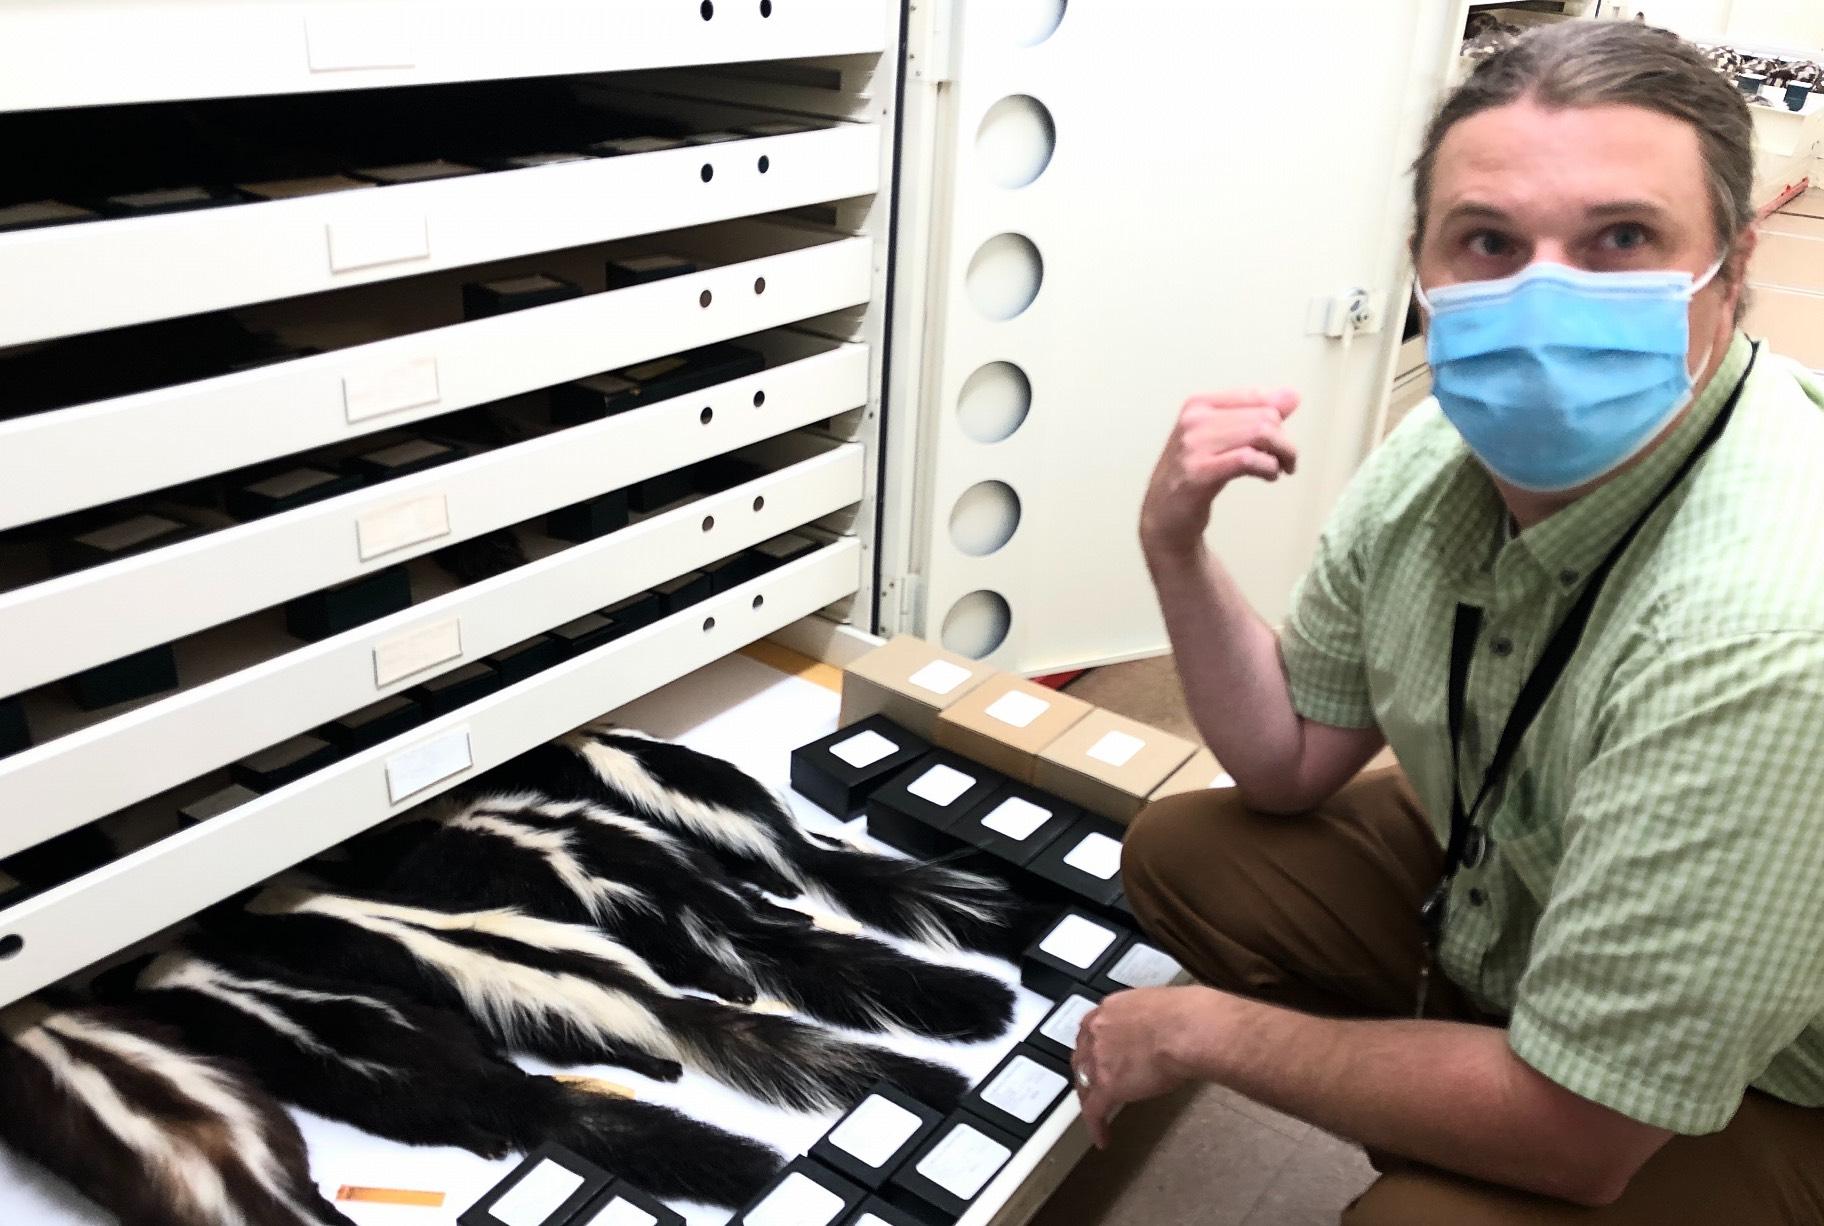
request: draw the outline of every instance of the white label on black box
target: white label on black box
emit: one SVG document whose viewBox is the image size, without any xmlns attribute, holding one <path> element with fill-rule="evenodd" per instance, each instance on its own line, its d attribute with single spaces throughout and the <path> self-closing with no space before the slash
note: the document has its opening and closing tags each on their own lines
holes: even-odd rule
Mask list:
<svg viewBox="0 0 1824 1226">
<path fill-rule="evenodd" d="M 907 788 L 908 792 L 939 806 L 950 806 L 976 782 L 973 777 L 946 765 L 938 764 L 929 769 Z"/>
<path fill-rule="evenodd" d="M 888 1099 L 873 1094 L 851 1113 L 830 1135 L 830 1143 L 872 1168 L 883 1168 L 918 1130 L 921 1122 L 918 1116 Z"/>
<path fill-rule="evenodd" d="M 894 754 L 900 748 L 894 742 L 877 732 L 869 729 L 830 747 L 830 753 L 842 761 L 855 768 L 865 768 Z"/>
<path fill-rule="evenodd" d="M 1089 875 L 1105 880 L 1112 880 L 1119 871 L 1122 845 L 1119 841 L 1099 833 L 1093 833 L 1084 838 L 1062 859 L 1065 864 Z"/>
<path fill-rule="evenodd" d="M 405 677 L 442 663 L 461 658 L 463 654 L 460 619 L 452 618 L 394 636 L 377 644 L 373 650 L 376 687 L 382 689 Z"/>
<path fill-rule="evenodd" d="M 427 259 L 431 255 L 427 217 L 421 213 L 363 216 L 329 223 L 327 228 L 329 270 L 337 273 L 404 262 Z"/>
<path fill-rule="evenodd" d="M 1020 797 L 1009 797 L 980 820 L 983 826 L 1014 839 L 1022 841 L 1031 837 L 1052 815 L 1052 811 Z"/>
<path fill-rule="evenodd" d="M 794 1170 L 767 1198 L 744 1218 L 746 1226 L 830 1226 L 843 1211 L 844 1205 L 842 1198 L 826 1187 Z"/>
<path fill-rule="evenodd" d="M 972 675 L 970 670 L 946 660 L 939 659 L 932 661 L 912 674 L 907 681 L 911 684 L 939 696 L 947 696 Z"/>
<path fill-rule="evenodd" d="M 961 1200 L 973 1200 L 1010 1157 L 1012 1151 L 965 1123 L 953 1128 L 916 1167 L 916 1172 Z"/>
<path fill-rule="evenodd" d="M 1064 1000 L 1041 1025 L 1039 1033 L 1066 1048 L 1074 1050 L 1081 1025 L 1085 1017 L 1098 1006 L 1091 998 L 1073 994 Z"/>
<path fill-rule="evenodd" d="M 1023 691 L 1009 690 L 985 709 L 987 715 L 1014 728 L 1026 728 L 1051 708 L 1051 703 Z"/>
<path fill-rule="evenodd" d="M 578 1226 L 654 1226 L 658 1218 L 626 1200 L 616 1197 L 593 1216 Z"/>
<path fill-rule="evenodd" d="M 356 524 L 359 557 L 362 561 L 449 535 L 451 528 L 447 497 L 439 494 L 411 500 L 374 511 L 360 517 Z"/>
<path fill-rule="evenodd" d="M 584 1183 L 584 1177 L 553 1161 L 545 1160 L 518 1182 L 490 1208 L 490 1216 L 505 1226 L 543 1226 L 555 1213 Z"/>
<path fill-rule="evenodd" d="M 77 537 L 79 543 L 100 550 L 114 551 L 134 547 L 183 527 L 179 522 L 158 515 L 146 514 L 133 517 Z"/>
<path fill-rule="evenodd" d="M 1024 1123 L 1033 1124 L 1057 1099 L 1067 1084 L 1066 1079 L 1054 1071 L 1022 1055 L 1016 1055 L 981 1093 L 983 1100 Z"/>
<path fill-rule="evenodd" d="M 1145 740 L 1118 730 L 1110 730 L 1087 751 L 1087 757 L 1115 768 L 1125 767 L 1145 745 Z"/>
<path fill-rule="evenodd" d="M 1086 969 L 1094 964 L 1115 940 L 1115 932 L 1082 916 L 1073 914 L 1067 916 L 1044 938 L 1039 947 L 1041 951 L 1077 967 Z"/>
<path fill-rule="evenodd" d="M 249 492 L 274 499 L 289 497 L 336 480 L 335 474 L 318 469 L 305 467 L 284 472 L 246 487 Z"/>
<path fill-rule="evenodd" d="M 351 424 L 411 408 L 434 404 L 442 400 L 436 356 L 424 355 L 372 364 L 345 374 L 342 379 L 346 419 Z"/>
<path fill-rule="evenodd" d="M 1155 987 L 1170 984 L 1182 971 L 1181 965 L 1164 952 L 1149 945 L 1135 944 L 1120 957 L 1108 972 L 1109 979 L 1126 987 Z"/>
<path fill-rule="evenodd" d="M 412 795 L 472 766 L 473 762 L 469 730 L 462 728 L 431 739 L 399 753 L 387 761 L 386 774 L 390 800 L 395 804 Z"/>
</svg>

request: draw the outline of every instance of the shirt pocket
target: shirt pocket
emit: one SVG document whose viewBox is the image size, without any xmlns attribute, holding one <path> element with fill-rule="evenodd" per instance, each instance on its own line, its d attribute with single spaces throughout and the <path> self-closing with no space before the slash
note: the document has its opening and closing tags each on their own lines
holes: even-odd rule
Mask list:
<svg viewBox="0 0 1824 1226">
<path fill-rule="evenodd" d="M 1509 785 L 1500 807 L 1490 821 L 1488 828 L 1496 857 L 1541 906 L 1550 893 L 1563 850 L 1563 825 L 1549 810 L 1540 793 L 1535 774 L 1528 769 L 1517 775 Z"/>
</svg>

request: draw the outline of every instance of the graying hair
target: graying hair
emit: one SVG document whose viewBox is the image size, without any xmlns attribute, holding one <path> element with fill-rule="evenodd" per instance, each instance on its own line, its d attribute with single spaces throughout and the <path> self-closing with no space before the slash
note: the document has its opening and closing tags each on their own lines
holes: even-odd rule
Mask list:
<svg viewBox="0 0 1824 1226">
<path fill-rule="evenodd" d="M 1414 169 L 1415 216 L 1414 259 L 1424 238 L 1439 149 L 1451 127 L 1477 114 L 1529 98 L 1550 109 L 1627 104 L 1689 122 L 1700 138 L 1719 253 L 1726 256 L 1757 216 L 1752 197 L 1755 171 L 1753 122 L 1746 99 L 1707 61 L 1702 52 L 1670 31 L 1625 21 L 1567 21 L 1537 28 L 1480 64 L 1466 82 L 1448 97 L 1431 123 Z"/>
</svg>

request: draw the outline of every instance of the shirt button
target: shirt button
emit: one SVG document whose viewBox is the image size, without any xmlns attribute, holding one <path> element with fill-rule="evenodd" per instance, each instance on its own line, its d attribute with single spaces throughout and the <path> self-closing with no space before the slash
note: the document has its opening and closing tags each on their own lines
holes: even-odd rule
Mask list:
<svg viewBox="0 0 1824 1226">
<path fill-rule="evenodd" d="M 1468 900 L 1472 906 L 1481 907 L 1486 901 L 1486 896 L 1483 890 L 1479 888 L 1471 888 L 1468 892 Z"/>
<path fill-rule="evenodd" d="M 1495 639 L 1491 644 L 1491 651 L 1498 658 L 1506 658 L 1512 654 L 1515 644 L 1509 639 L 1504 637 Z"/>
</svg>

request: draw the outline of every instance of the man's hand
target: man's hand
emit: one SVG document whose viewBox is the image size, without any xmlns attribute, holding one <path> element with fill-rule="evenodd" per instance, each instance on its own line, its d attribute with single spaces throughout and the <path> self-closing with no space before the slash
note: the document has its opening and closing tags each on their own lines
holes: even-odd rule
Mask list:
<svg viewBox="0 0 1824 1226">
<path fill-rule="evenodd" d="M 1191 1078 L 1173 1055 L 1175 1043 L 1190 1029 L 1209 1024 L 1209 1009 L 1220 1000 L 1220 994 L 1201 987 L 1170 987 L 1129 990 L 1113 994 L 1083 1019 L 1073 1057 L 1073 1075 L 1091 1140 L 1101 1149 L 1108 1145 L 1111 1118 L 1121 1106 L 1166 1094 Z"/>
<path fill-rule="evenodd" d="M 1212 501 L 1229 482 L 1244 475 L 1270 481 L 1294 473 L 1298 457 L 1283 424 L 1300 403 L 1298 393 L 1288 388 L 1269 391 L 1252 389 L 1195 396 L 1185 403 L 1149 484 L 1142 509 L 1141 536 L 1147 548 L 1174 551 L 1194 547 L 1207 527 Z"/>
</svg>

